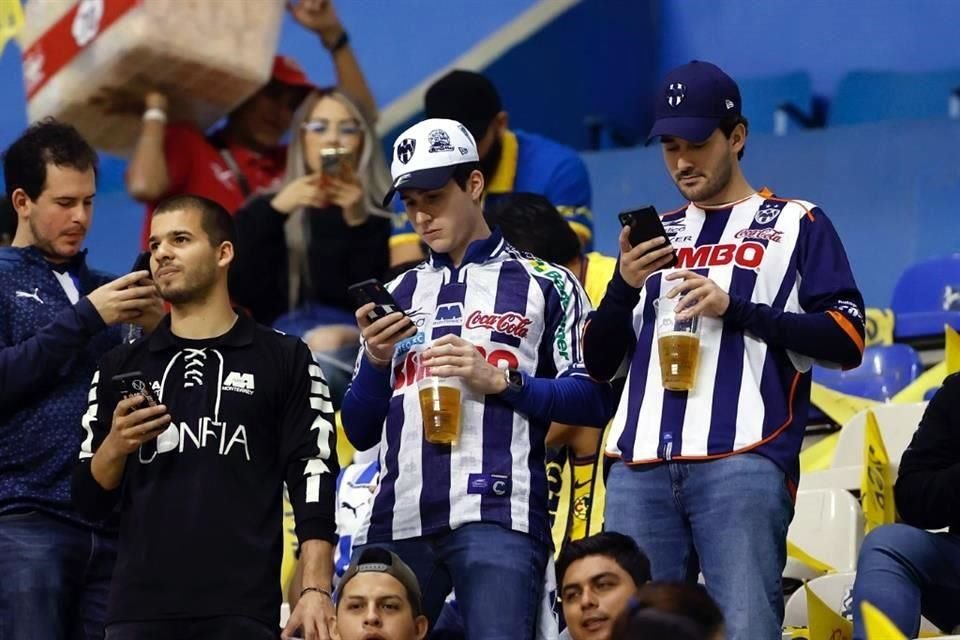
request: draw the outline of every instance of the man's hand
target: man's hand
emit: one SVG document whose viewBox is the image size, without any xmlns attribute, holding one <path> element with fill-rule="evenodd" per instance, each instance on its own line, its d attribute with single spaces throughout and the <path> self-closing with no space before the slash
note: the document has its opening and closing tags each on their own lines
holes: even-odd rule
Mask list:
<svg viewBox="0 0 960 640">
<path fill-rule="evenodd" d="M 315 33 L 320 37 L 325 48 L 329 49 L 334 45 L 344 31 L 331 0 L 293 0 L 286 3 L 287 7 L 294 18 L 300 25 Z"/>
<path fill-rule="evenodd" d="M 107 449 L 109 453 L 116 457 L 129 455 L 135 451 L 144 443 L 157 437 L 172 422 L 165 405 L 146 406 L 144 396 L 138 394 L 120 401 L 114 411 L 110 430 L 101 447 Z"/>
<path fill-rule="evenodd" d="M 421 356 L 421 364 L 430 368 L 431 374 L 440 377 L 460 377 L 471 390 L 481 394 L 498 394 L 505 390 L 507 385 L 503 371 L 489 363 L 479 352 L 473 344 L 457 336 L 447 335 L 434 342 Z"/>
<path fill-rule="evenodd" d="M 304 594 L 297 603 L 281 636 L 283 640 L 291 639 L 297 631 L 301 631 L 301 637 L 307 640 L 331 640 L 336 616 L 331 598 L 327 594 L 311 591 Z"/>
<path fill-rule="evenodd" d="M 631 245 L 629 240 L 630 228 L 625 226 L 621 231 L 619 237 L 620 256 L 619 263 L 619 268 L 621 276 L 627 284 L 636 289 L 640 289 L 648 277 L 656 271 L 665 267 L 670 261 L 673 250 L 672 246 L 662 236 L 641 243 L 635 246 Z"/>
<path fill-rule="evenodd" d="M 357 310 L 355 314 L 368 357 L 373 365 L 381 368 L 390 366 L 397 343 L 416 334 L 417 328 L 408 317 L 399 312 L 392 313 L 371 323 L 367 316 L 377 306 L 373 303 L 368 303 Z"/>
<path fill-rule="evenodd" d="M 130 273 L 103 285 L 86 296 L 107 325 L 136 322 L 140 324 L 139 319 L 145 316 L 147 322 L 153 321 L 153 316 L 156 312 L 159 298 L 154 284 L 142 284 L 141 281 L 149 281 L 150 273 L 144 270 Z"/>
<path fill-rule="evenodd" d="M 156 108 L 166 112 L 168 108 L 168 100 L 165 94 L 158 91 L 152 90 L 146 93 L 128 88 L 120 87 L 106 87 L 88 100 L 91 104 L 102 108 L 108 114 L 134 115 L 139 116 L 148 108 Z"/>
<path fill-rule="evenodd" d="M 321 208 L 328 205 L 328 196 L 324 188 L 320 186 L 320 177 L 316 175 L 307 175 L 291 182 L 281 189 L 271 200 L 270 205 L 274 210 L 287 215 L 291 213 L 296 209 L 303 207 L 310 207 Z"/>
<path fill-rule="evenodd" d="M 669 292 L 668 297 L 682 296 L 675 309 L 679 319 L 684 320 L 697 316 L 713 317 L 717 318 L 722 317 L 729 307 L 730 301 L 730 296 L 711 280 L 694 272 L 685 270 L 673 273 L 665 277 L 667 281 L 683 280 Z"/>
</svg>

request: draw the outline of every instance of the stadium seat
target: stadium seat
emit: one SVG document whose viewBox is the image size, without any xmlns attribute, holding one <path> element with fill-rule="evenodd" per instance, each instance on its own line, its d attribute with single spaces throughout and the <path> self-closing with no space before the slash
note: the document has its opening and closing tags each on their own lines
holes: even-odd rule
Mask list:
<svg viewBox="0 0 960 640">
<path fill-rule="evenodd" d="M 838 572 L 847 572 L 855 570 L 857 558 L 864 533 L 864 522 L 862 510 L 856 498 L 847 491 L 839 489 L 798 490 L 795 507 L 795 515 L 788 531 L 787 539 L 804 552 Z M 785 580 L 804 581 L 814 578 L 822 573 L 789 556 L 783 575 Z"/>
<path fill-rule="evenodd" d="M 843 393 L 876 400 L 887 401 L 917 378 L 923 369 L 919 356 L 913 348 L 904 344 L 867 347 L 861 365 L 853 369 L 845 371 L 818 366 L 813 369 L 813 381 Z"/>
<path fill-rule="evenodd" d="M 859 491 L 863 467 L 864 437 L 866 418 L 866 410 L 859 413 L 842 427 L 830 468 L 820 471 L 801 475 L 800 490 L 831 488 Z M 890 462 L 894 472 L 898 469 L 900 459 L 910 442 L 926 407 L 926 402 L 911 404 L 883 404 L 872 408 L 878 424 Z"/>
<path fill-rule="evenodd" d="M 810 75 L 803 70 L 774 76 L 738 79 L 744 115 L 749 121 L 750 133 L 773 133 L 782 135 L 792 130 L 805 128 L 811 124 L 812 84 Z"/>
<path fill-rule="evenodd" d="M 829 125 L 846 125 L 884 120 L 938 118 L 946 118 L 950 115 L 952 94 L 960 88 L 960 69 L 926 72 L 859 71 L 849 73 L 840 82 L 830 108 Z"/>
<path fill-rule="evenodd" d="M 891 306 L 895 314 L 895 340 L 900 341 L 912 341 L 934 337 L 942 342 L 943 330 L 945 323 L 960 329 L 960 252 L 915 263 L 906 269 L 900 277 L 894 289 Z"/>
<path fill-rule="evenodd" d="M 812 579 L 807 583 L 812 592 L 818 596 L 823 602 L 836 612 L 847 615 L 852 604 L 851 591 L 856 575 L 854 571 L 830 574 Z M 808 627 L 808 616 L 807 597 L 805 589 L 798 589 L 788 600 L 785 607 L 784 626 L 789 627 Z"/>
</svg>

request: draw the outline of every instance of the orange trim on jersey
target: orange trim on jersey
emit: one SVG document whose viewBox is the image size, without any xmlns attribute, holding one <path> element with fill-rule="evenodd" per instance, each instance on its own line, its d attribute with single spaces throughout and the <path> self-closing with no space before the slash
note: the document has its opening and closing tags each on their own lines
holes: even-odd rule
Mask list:
<svg viewBox="0 0 960 640">
<path fill-rule="evenodd" d="M 830 310 L 826 312 L 852 340 L 861 354 L 864 352 L 865 345 L 862 337 L 846 316 L 835 310 Z"/>
<path fill-rule="evenodd" d="M 683 206 L 671 211 L 659 215 L 662 218 L 678 213 L 682 211 L 685 212 L 689 205 L 689 202 L 688 205 Z"/>
<path fill-rule="evenodd" d="M 792 199 L 775 197 L 772 191 L 765 187 L 758 193 L 766 199 L 789 203 L 794 203 L 801 207 L 805 212 L 810 221 L 815 221 L 815 217 L 810 209 L 800 202 L 800 201 Z"/>
<path fill-rule="evenodd" d="M 703 456 L 676 456 L 667 460 L 659 458 L 631 461 L 623 460 L 622 456 L 603 452 L 606 457 L 622 460 L 626 464 L 631 466 L 661 462 L 684 461 L 703 461 L 719 459 L 751 451 L 769 442 L 779 436 L 793 421 L 793 406 L 797 387 L 801 374 L 797 371 L 792 383 L 788 401 L 789 413 L 786 421 L 767 437 L 751 445 L 734 451 Z"/>
</svg>

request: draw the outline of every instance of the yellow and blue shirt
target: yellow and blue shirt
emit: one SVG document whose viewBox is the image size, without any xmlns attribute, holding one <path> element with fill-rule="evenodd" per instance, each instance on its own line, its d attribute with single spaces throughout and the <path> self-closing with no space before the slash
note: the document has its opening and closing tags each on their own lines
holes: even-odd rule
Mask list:
<svg viewBox="0 0 960 640">
<path fill-rule="evenodd" d="M 547 138 L 522 131 L 508 131 L 502 135 L 502 155 L 496 171 L 487 185 L 484 205 L 492 204 L 498 197 L 515 192 L 527 192 L 543 195 L 558 209 L 580 238 L 586 251 L 591 251 L 593 242 L 593 224 L 591 208 L 591 189 L 588 174 L 585 165 L 575 150 Z M 393 247 L 409 242 L 420 241 L 402 208 L 394 216 L 394 226 L 389 246 Z"/>
</svg>

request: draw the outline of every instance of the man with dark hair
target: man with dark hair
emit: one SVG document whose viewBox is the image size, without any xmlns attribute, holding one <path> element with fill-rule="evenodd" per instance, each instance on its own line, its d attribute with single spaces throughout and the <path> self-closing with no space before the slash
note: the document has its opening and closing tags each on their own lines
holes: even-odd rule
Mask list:
<svg viewBox="0 0 960 640">
<path fill-rule="evenodd" d="M 379 486 L 371 511 L 353 540 L 355 545 L 373 544 L 388 547 L 412 567 L 424 591 L 424 612 L 433 624 L 452 587 L 470 640 L 533 640 L 550 547 L 544 442 L 549 422 L 560 419 L 591 426 L 602 426 L 609 417 L 609 390 L 583 376 L 579 340 L 590 304 L 573 274 L 514 249 L 485 224 L 481 206 L 484 183 L 474 138 L 462 123 L 430 118 L 406 130 L 394 143 L 391 198 L 398 191 L 417 233 L 430 248 L 429 260 L 385 285 L 403 311 L 371 321 L 372 303 L 356 310 L 363 344 L 352 383 L 343 401 L 342 418 L 348 438 L 360 451 L 379 445 L 381 465 Z M 462 397 L 457 443 L 431 442 L 421 412 L 417 383 L 427 371 L 460 385 Z"/>
<path fill-rule="evenodd" d="M 480 168 L 485 180 L 485 208 L 507 193 L 528 192 L 544 195 L 556 206 L 575 231 L 584 249 L 590 250 L 593 243 L 593 228 L 591 208 L 591 188 L 585 164 L 573 149 L 539 135 L 509 128 L 509 116 L 493 83 L 480 73 L 463 70 L 454 70 L 439 79 L 426 91 L 424 107 L 426 118 L 447 118 L 463 123 L 476 141 L 480 162 Z M 391 239 L 391 265 L 422 259 L 419 240 L 412 225 L 399 212 L 396 216 L 393 235 Z"/>
<path fill-rule="evenodd" d="M 336 627 L 340 640 L 363 640 L 373 637 L 383 640 L 423 640 L 428 630 L 428 622 L 422 611 L 422 597 L 419 585 L 413 572 L 397 555 L 379 547 L 368 547 L 357 556 L 344 574 L 338 586 L 336 599 L 337 609 Z"/>
<path fill-rule="evenodd" d="M 280 560 L 282 553 L 282 486 L 286 482 L 295 514 L 304 587 L 284 635 L 303 629 L 306 638 L 327 640 L 334 615 L 331 592 L 335 478 L 338 470 L 333 412 L 326 383 L 303 341 L 260 326 L 231 308 L 226 279 L 233 256 L 232 221 L 222 206 L 205 199 L 187 196 L 159 205 L 150 227 L 151 266 L 159 293 L 171 305 L 171 313 L 150 336 L 115 349 L 102 358 L 89 393 L 89 408 L 82 422 L 85 436 L 73 480 L 73 496 L 79 510 L 95 519 L 119 508 L 120 525 L 118 559 L 107 611 L 107 640 L 176 640 L 189 637 L 275 639 L 280 610 Z M 116 375 L 133 374 L 131 395 L 117 388 Z"/>
<path fill-rule="evenodd" d="M 557 580 L 568 635 L 573 640 L 610 640 L 615 620 L 626 607 L 639 588 L 650 580 L 650 563 L 635 542 L 628 536 L 613 532 L 605 532 L 572 542 L 562 551 L 557 561 Z"/>
<path fill-rule="evenodd" d="M 629 372 L 606 446 L 606 455 L 614 460 L 607 479 L 605 528 L 632 536 L 650 557 L 655 580 L 694 582 L 702 570 L 707 589 L 723 610 L 730 640 L 779 637 L 783 615 L 781 574 L 786 560 L 786 535 L 793 513 L 813 363 L 818 360 L 836 367 L 854 367 L 861 361 L 864 344 L 864 306 L 837 231 L 822 210 L 810 202 L 777 198 L 768 189 L 754 190 L 743 174 L 738 158 L 746 143 L 747 129 L 741 118 L 741 95 L 735 81 L 713 64 L 695 61 L 669 71 L 656 93 L 655 121 L 649 138 L 659 138 L 666 168 L 688 205 L 661 216 L 669 241 L 658 238 L 631 246 L 628 228 L 621 231 L 619 267 L 584 334 L 585 362 L 594 379 L 610 380 L 628 358 Z M 658 309 L 666 323 L 699 323 L 690 389 L 678 391 L 662 378 L 660 352 L 669 353 L 670 343 L 658 343 Z M 677 266 L 668 268 L 675 250 Z"/>
<path fill-rule="evenodd" d="M 12 246 L 0 249 L 0 519 L 0 638 L 15 640 L 30 638 L 102 638 L 104 610 L 115 553 L 116 537 L 112 524 L 78 514 L 71 505 L 70 476 L 81 442 L 79 424 L 87 403 L 87 389 L 98 358 L 120 342 L 119 323 L 135 323 L 152 330 L 162 315 L 162 306 L 145 270 L 116 279 L 88 268 L 82 246 L 91 222 L 96 185 L 97 154 L 72 126 L 46 119 L 30 127 L 4 152 L 3 163 L 9 204 L 19 218 Z"/>
<path fill-rule="evenodd" d="M 681 617 L 695 624 L 705 640 L 724 640 L 724 617 L 715 602 L 703 586 L 699 584 L 660 582 L 651 582 L 640 587 L 634 599 L 636 608 L 654 610 Z"/>
<path fill-rule="evenodd" d="M 570 540 L 576 540 L 601 531 L 604 505 L 603 460 L 599 454 L 603 432 L 596 429 L 553 423 L 547 435 L 548 455 L 547 466 L 555 552 L 559 553 Z M 509 243 L 522 251 L 527 251 L 545 261 L 563 266 L 577 276 L 593 306 L 598 306 L 617 265 L 616 259 L 597 252 L 583 253 L 577 235 L 553 205 L 542 195 L 518 192 L 504 195 L 484 212 L 489 226 L 498 228 Z"/>
</svg>

